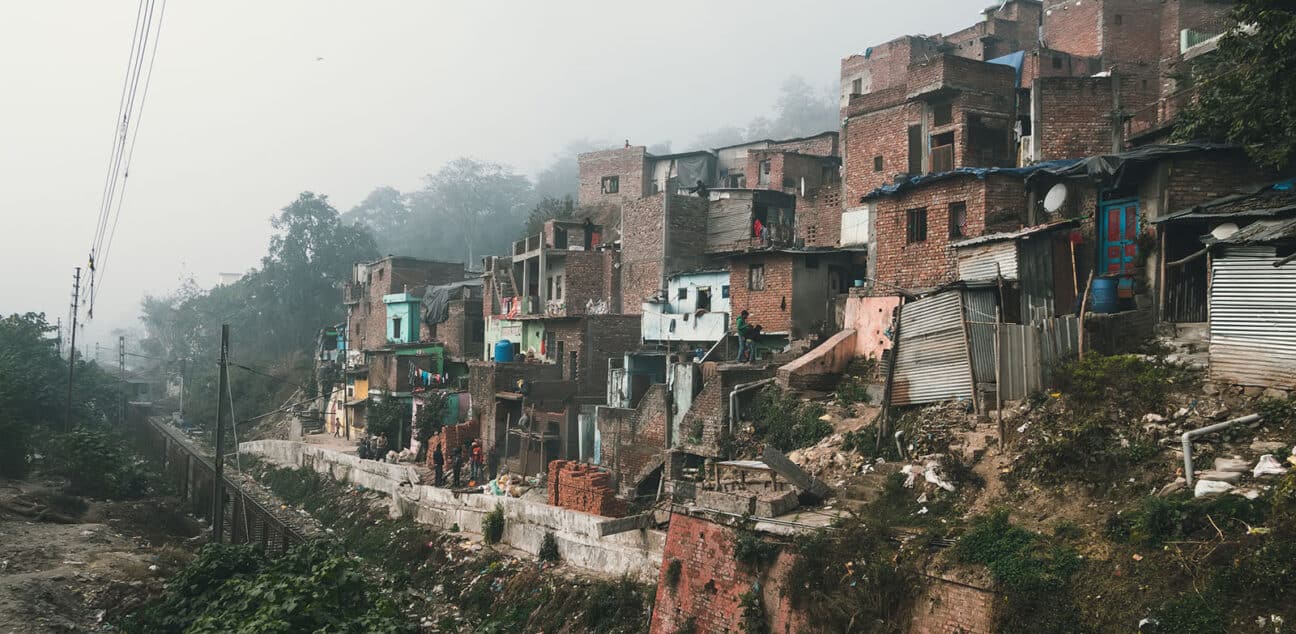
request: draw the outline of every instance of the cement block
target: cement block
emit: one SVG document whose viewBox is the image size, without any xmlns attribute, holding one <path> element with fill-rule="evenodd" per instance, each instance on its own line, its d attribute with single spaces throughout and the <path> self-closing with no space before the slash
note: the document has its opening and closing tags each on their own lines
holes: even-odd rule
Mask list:
<svg viewBox="0 0 1296 634">
<path fill-rule="evenodd" d="M 791 512 L 799 506 L 799 502 L 795 493 L 790 491 L 763 493 L 755 499 L 755 516 L 771 518 Z"/>
<path fill-rule="evenodd" d="M 755 495 L 747 492 L 739 492 L 699 491 L 696 499 L 698 504 L 702 507 L 740 515 L 749 515 L 755 513 Z"/>
<path fill-rule="evenodd" d="M 1230 484 L 1238 484 L 1244 475 L 1240 472 L 1232 471 L 1226 471 L 1208 470 L 1196 474 L 1198 480 L 1209 480 L 1221 482 L 1226 482 Z"/>
</svg>

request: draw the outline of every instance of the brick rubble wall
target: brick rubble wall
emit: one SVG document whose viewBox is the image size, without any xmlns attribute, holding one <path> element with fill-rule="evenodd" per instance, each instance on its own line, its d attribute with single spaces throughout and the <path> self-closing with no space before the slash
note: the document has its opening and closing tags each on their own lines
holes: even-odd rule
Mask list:
<svg viewBox="0 0 1296 634">
<path fill-rule="evenodd" d="M 913 634 L 991 634 L 995 633 L 993 613 L 995 595 L 990 591 L 932 577 L 915 601 L 908 633 Z"/>
<path fill-rule="evenodd" d="M 763 577 L 738 564 L 733 554 L 734 530 L 702 518 L 672 513 L 663 556 L 662 570 L 668 569 L 672 561 L 680 561 L 681 574 L 675 587 L 671 588 L 666 574 L 660 573 L 650 628 L 651 634 L 670 634 L 681 631 L 686 621 L 693 619 L 697 632 L 744 632 L 741 595 L 759 587 L 771 632 L 781 634 L 812 631 L 804 615 L 793 610 L 790 599 L 785 596 L 782 582 L 794 556 L 782 551 Z"/>
<path fill-rule="evenodd" d="M 626 503 L 615 496 L 611 475 L 603 470 L 573 461 L 554 460 L 549 463 L 547 471 L 547 501 L 549 505 L 606 517 L 624 517 L 627 512 Z"/>
</svg>

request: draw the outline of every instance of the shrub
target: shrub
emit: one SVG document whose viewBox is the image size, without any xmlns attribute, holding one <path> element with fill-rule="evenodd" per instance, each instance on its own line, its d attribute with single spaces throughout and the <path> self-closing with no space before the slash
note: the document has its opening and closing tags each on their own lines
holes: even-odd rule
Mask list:
<svg viewBox="0 0 1296 634">
<path fill-rule="evenodd" d="M 541 546 L 538 552 L 538 556 L 541 561 L 552 562 L 556 562 L 560 560 L 560 556 L 555 536 L 552 531 L 547 531 L 543 538 Z"/>
<path fill-rule="evenodd" d="M 682 571 L 682 562 L 678 559 L 673 558 L 669 563 L 666 570 L 666 581 L 667 587 L 673 591 L 677 587 L 681 577 Z"/>
<path fill-rule="evenodd" d="M 733 540 L 733 548 L 735 560 L 752 570 L 762 571 L 775 561 L 780 551 L 780 546 L 765 539 L 758 533 L 747 526 L 744 519 L 744 525 L 735 530 Z"/>
<path fill-rule="evenodd" d="M 833 432 L 832 426 L 819 418 L 825 414 L 824 406 L 818 403 L 802 402 L 792 394 L 771 385 L 762 390 L 754 400 L 752 408 L 753 424 L 757 437 L 783 452 L 813 445 Z"/>
<path fill-rule="evenodd" d="M 504 511 L 502 506 L 497 505 L 494 509 L 486 514 L 482 523 L 483 537 L 486 544 L 496 544 L 502 539 L 505 523 Z"/>
<path fill-rule="evenodd" d="M 1225 617 L 1218 603 L 1200 594 L 1193 593 L 1182 596 L 1164 605 L 1154 613 L 1152 618 L 1157 622 L 1155 632 L 1169 634 L 1224 634 L 1227 630 Z"/>
<path fill-rule="evenodd" d="M 743 631 L 748 634 L 765 634 L 770 631 L 765 610 L 759 589 L 755 587 L 740 596 L 740 606 L 742 610 L 742 619 Z"/>
<path fill-rule="evenodd" d="M 1093 483 L 1107 483 L 1132 466 L 1147 460 L 1156 454 L 1156 445 L 1139 430 L 1118 425 L 1098 411 L 1065 411 L 1059 406 L 1040 411 L 1031 428 L 1030 435 L 1024 442 L 1014 476 L 1027 477 L 1046 484 L 1056 484 L 1073 481 Z"/>
<path fill-rule="evenodd" d="M 1264 397 L 1256 401 L 1254 405 L 1256 412 L 1260 414 L 1265 424 L 1284 427 L 1296 423 L 1296 399 L 1289 398 L 1283 399 Z"/>
<path fill-rule="evenodd" d="M 50 469 L 54 474 L 68 478 L 70 492 L 94 497 L 132 499 L 146 495 L 157 478 L 145 462 L 127 448 L 123 440 L 108 430 L 78 426 L 74 431 L 54 437 L 47 458 Z"/>
<path fill-rule="evenodd" d="M 1241 496 L 1227 495 L 1214 498 L 1194 498 L 1187 493 L 1177 495 L 1166 497 L 1150 496 L 1143 499 L 1137 509 L 1112 516 L 1108 521 L 1107 532 L 1112 539 L 1140 546 L 1157 547 L 1168 541 L 1215 534 L 1214 524 L 1236 520 L 1251 526 L 1264 521 L 1267 513 L 1264 502 L 1249 500 Z"/>
<path fill-rule="evenodd" d="M 869 384 L 865 379 L 856 376 L 846 375 L 840 382 L 834 394 L 835 399 L 843 403 L 869 403 L 871 399 L 867 388 Z"/>
</svg>

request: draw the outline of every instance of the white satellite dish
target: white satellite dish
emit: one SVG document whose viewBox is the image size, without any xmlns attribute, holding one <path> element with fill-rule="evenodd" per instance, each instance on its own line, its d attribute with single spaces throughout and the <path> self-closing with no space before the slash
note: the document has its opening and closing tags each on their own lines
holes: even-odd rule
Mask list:
<svg viewBox="0 0 1296 634">
<path fill-rule="evenodd" d="M 1049 213 L 1055 213 L 1060 210 L 1066 199 L 1067 195 L 1067 189 L 1064 183 L 1057 183 L 1050 188 L 1045 197 L 1044 202 L 1044 209 Z"/>
<path fill-rule="evenodd" d="M 1212 228 L 1211 235 L 1217 240 L 1222 240 L 1226 239 L 1238 231 L 1239 227 L 1234 223 L 1223 223 Z"/>
</svg>

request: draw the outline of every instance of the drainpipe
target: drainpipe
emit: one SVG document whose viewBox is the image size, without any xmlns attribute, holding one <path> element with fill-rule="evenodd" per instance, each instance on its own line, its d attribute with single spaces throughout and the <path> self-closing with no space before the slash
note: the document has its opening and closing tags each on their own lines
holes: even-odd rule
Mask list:
<svg viewBox="0 0 1296 634">
<path fill-rule="evenodd" d="M 1246 416 L 1229 420 L 1193 430 L 1187 431 L 1182 434 L 1182 446 L 1184 457 L 1184 473 L 1187 485 L 1190 489 L 1194 484 L 1194 478 L 1192 454 L 1192 438 L 1225 429 L 1235 424 L 1249 424 L 1260 420 L 1261 416 L 1257 413 Z"/>
<path fill-rule="evenodd" d="M 739 394 L 762 386 L 774 381 L 773 377 L 767 379 L 736 385 L 729 395 L 730 416 L 729 423 L 729 433 L 732 434 L 734 423 L 738 416 L 738 409 L 737 400 Z"/>
<path fill-rule="evenodd" d="M 906 453 L 902 447 L 903 430 L 899 430 L 895 432 L 894 437 L 895 443 L 899 457 L 902 459 L 907 459 Z"/>
</svg>

